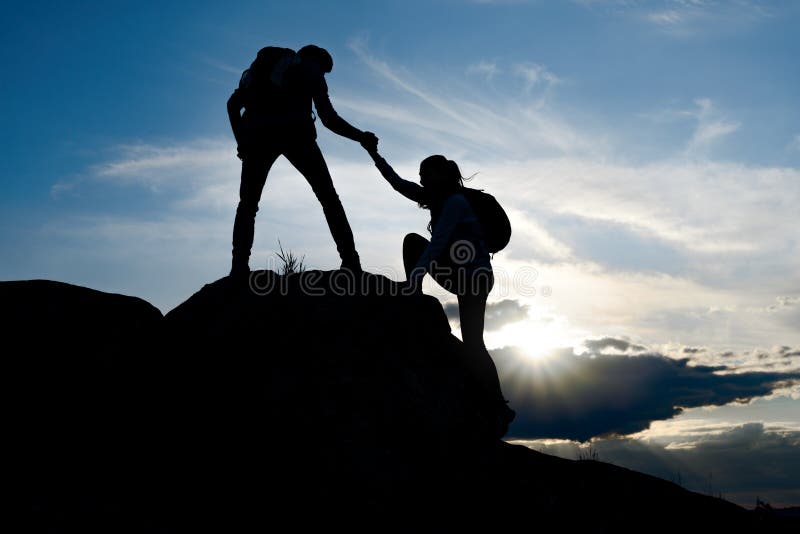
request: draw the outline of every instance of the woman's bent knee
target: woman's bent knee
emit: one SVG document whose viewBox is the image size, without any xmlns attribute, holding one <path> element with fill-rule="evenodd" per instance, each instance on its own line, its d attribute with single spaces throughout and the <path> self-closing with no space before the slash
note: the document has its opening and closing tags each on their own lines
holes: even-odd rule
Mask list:
<svg viewBox="0 0 800 534">
<path fill-rule="evenodd" d="M 408 246 L 419 244 L 424 244 L 425 247 L 429 243 L 427 239 L 420 235 L 416 233 L 408 233 L 404 238 L 403 244 L 404 248 Z"/>
</svg>

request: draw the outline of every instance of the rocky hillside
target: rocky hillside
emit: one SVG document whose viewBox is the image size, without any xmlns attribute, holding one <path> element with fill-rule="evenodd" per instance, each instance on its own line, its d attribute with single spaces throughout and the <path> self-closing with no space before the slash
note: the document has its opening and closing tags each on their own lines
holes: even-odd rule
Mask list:
<svg viewBox="0 0 800 534">
<path fill-rule="evenodd" d="M 453 336 L 437 299 L 399 295 L 399 287 L 385 277 L 367 274 L 357 280 L 342 278 L 340 271 L 313 271 L 285 276 L 262 270 L 247 284 L 224 278 L 206 286 L 165 316 L 143 300 L 48 281 L 0 282 L 5 369 L 9 479 L 24 523 L 32 531 L 75 532 L 234 532 L 288 525 L 291 529 L 320 526 L 376 531 L 447 531 L 468 528 L 537 530 L 546 526 L 606 532 L 633 532 L 656 525 L 685 531 L 778 531 L 785 527 L 770 515 L 756 514 L 725 501 L 689 492 L 669 482 L 600 462 L 564 460 L 500 441 L 475 394 L 460 341 Z"/>
</svg>

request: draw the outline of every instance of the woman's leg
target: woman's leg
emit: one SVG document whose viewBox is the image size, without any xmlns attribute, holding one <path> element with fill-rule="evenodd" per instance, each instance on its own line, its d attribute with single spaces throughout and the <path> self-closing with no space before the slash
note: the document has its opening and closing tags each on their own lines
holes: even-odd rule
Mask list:
<svg viewBox="0 0 800 534">
<path fill-rule="evenodd" d="M 508 405 L 503 395 L 496 366 L 491 356 L 486 349 L 483 336 L 486 302 L 488 294 L 493 284 L 493 277 L 491 271 L 479 271 L 469 277 L 471 286 L 461 289 L 466 291 L 458 296 L 460 320 L 462 336 L 472 373 L 476 380 L 483 394 L 485 405 L 489 408 L 494 428 L 495 436 L 499 438 L 505 435 L 511 422 L 515 417 L 515 413 Z"/>
<path fill-rule="evenodd" d="M 464 344 L 470 359 L 470 364 L 484 392 L 490 401 L 504 400 L 501 389 L 496 367 L 485 346 L 483 337 L 485 306 L 486 308 L 486 296 L 482 295 L 458 295 L 461 334 Z"/>
<path fill-rule="evenodd" d="M 429 244 L 429 241 L 419 234 L 413 233 L 409 233 L 404 238 L 402 251 L 404 267 L 407 281 L 408 280 L 413 269 Z"/>
</svg>

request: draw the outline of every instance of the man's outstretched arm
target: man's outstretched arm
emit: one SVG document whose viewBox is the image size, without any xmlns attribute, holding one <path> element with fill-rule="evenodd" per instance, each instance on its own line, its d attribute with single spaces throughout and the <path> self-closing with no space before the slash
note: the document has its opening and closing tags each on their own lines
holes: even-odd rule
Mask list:
<svg viewBox="0 0 800 534">
<path fill-rule="evenodd" d="M 317 113 L 325 127 L 337 134 L 358 142 L 368 149 L 373 149 L 377 148 L 378 139 L 373 133 L 360 130 L 350 124 L 335 112 L 326 90 L 314 96 L 314 103 Z"/>
</svg>

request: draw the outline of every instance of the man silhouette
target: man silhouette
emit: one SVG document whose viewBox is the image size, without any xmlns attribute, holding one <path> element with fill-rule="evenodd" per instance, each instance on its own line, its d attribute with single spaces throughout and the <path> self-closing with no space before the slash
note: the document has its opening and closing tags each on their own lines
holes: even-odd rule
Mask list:
<svg viewBox="0 0 800 534">
<path fill-rule="evenodd" d="M 286 53 L 268 75 L 272 81 L 280 80 L 279 88 L 255 94 L 247 88 L 247 72 L 243 77 L 243 81 L 230 97 L 227 104 L 230 123 L 238 145 L 238 154 L 242 162 L 240 197 L 234 224 L 231 276 L 249 275 L 249 258 L 254 236 L 255 216 L 269 170 L 277 158 L 282 154 L 306 178 L 321 205 L 342 262 L 341 268 L 359 272 L 361 268 L 351 229 L 340 200 L 334 188 L 329 170 L 317 143 L 312 108 L 312 102 L 324 126 L 337 134 L 356 141 L 369 150 L 377 148 L 378 138 L 372 133 L 359 130 L 340 117 L 331 104 L 324 75 L 332 70 L 334 60 L 326 50 L 314 45 L 307 45 L 294 54 L 291 50 L 271 48 L 262 51 L 282 51 Z"/>
</svg>

